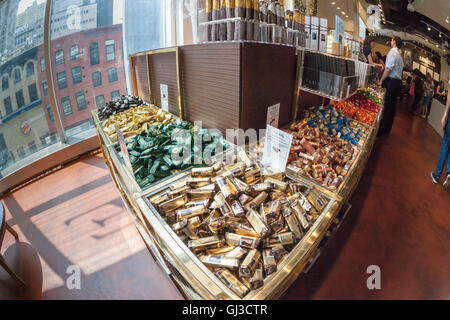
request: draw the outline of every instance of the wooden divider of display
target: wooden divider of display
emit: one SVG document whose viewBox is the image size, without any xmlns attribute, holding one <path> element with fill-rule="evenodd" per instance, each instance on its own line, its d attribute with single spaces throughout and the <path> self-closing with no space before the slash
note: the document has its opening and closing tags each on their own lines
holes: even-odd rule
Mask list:
<svg viewBox="0 0 450 320">
<path fill-rule="evenodd" d="M 182 60 L 180 47 L 167 48 L 147 51 L 129 55 L 131 79 L 133 94 L 142 98 L 145 102 L 157 105 L 158 107 L 162 107 L 162 103 L 160 85 L 164 84 L 168 86 L 168 111 L 182 119 L 185 120 L 184 102 L 184 98 L 182 82 Z"/>
<path fill-rule="evenodd" d="M 161 107 L 160 84 L 169 84 L 169 112 L 178 115 L 174 109 L 175 99 L 178 95 L 179 106 L 184 119 L 193 122 L 201 119 L 203 128 L 219 129 L 224 135 L 227 129 L 265 129 L 267 122 L 267 108 L 280 103 L 279 127 L 291 123 L 296 90 L 297 60 L 296 47 L 246 42 L 229 42 L 192 45 L 144 52 L 130 56 L 134 94 L 145 94 L 145 99 Z M 178 92 L 174 91 L 175 83 L 179 84 Z M 172 57 L 177 49 L 177 58 Z M 141 58 L 142 55 L 147 55 L 148 59 Z M 152 88 L 148 94 L 145 88 Z M 148 68 L 144 73 L 143 68 Z"/>
</svg>

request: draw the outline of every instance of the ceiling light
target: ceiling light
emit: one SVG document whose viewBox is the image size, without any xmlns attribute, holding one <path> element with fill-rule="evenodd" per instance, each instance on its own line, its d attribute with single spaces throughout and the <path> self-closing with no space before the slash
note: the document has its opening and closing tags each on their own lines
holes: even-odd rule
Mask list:
<svg viewBox="0 0 450 320">
<path fill-rule="evenodd" d="M 450 23 L 450 22 L 448 15 L 445 21 L 446 23 Z"/>
<path fill-rule="evenodd" d="M 340 12 L 344 15 L 345 15 L 345 12 L 343 11 Z"/>
<path fill-rule="evenodd" d="M 335 2 L 334 1 L 330 4 L 335 5 Z"/>
<path fill-rule="evenodd" d="M 430 31 L 431 31 L 431 29 L 429 25 L 427 25 L 427 30 Z"/>
<path fill-rule="evenodd" d="M 442 36 L 442 34 L 440 32 L 439 35 L 440 39 Z"/>
<path fill-rule="evenodd" d="M 337 10 L 340 10 L 340 7 L 337 7 Z"/>
</svg>

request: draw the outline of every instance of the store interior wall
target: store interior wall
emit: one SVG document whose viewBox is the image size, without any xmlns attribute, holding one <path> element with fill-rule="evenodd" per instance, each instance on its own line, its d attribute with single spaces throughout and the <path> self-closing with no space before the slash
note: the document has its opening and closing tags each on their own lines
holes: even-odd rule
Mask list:
<svg viewBox="0 0 450 320">
<path fill-rule="evenodd" d="M 350 33 L 357 34 L 359 33 L 359 25 L 358 10 L 357 1 L 353 0 L 335 0 L 336 4 L 331 6 L 331 1 L 318 1 L 318 17 L 328 19 L 328 29 L 335 29 L 335 19 L 336 15 L 343 19 L 345 23 L 345 31 Z M 350 17 L 347 18 L 340 12 L 343 11 Z M 340 7 L 339 11 L 336 7 Z"/>
<path fill-rule="evenodd" d="M 447 60 L 443 55 L 441 58 L 441 80 L 443 80 L 445 82 L 447 90 L 450 90 L 449 80 L 450 76 L 450 66 L 447 62 Z"/>
</svg>

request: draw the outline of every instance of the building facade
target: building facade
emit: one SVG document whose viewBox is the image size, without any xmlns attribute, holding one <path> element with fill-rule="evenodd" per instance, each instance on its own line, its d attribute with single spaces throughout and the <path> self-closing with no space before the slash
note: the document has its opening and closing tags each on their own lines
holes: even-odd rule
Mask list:
<svg viewBox="0 0 450 320">
<path fill-rule="evenodd" d="M 0 4 L 0 65 L 4 63 L 8 58 L 8 57 L 14 49 L 14 35 L 16 22 L 16 18 L 18 10 L 18 5 L 19 1 L 5 1 Z"/>
<path fill-rule="evenodd" d="M 22 159 L 46 146 L 50 142 L 49 137 L 49 130 L 42 106 L 41 96 L 37 79 L 37 53 L 38 49 L 34 48 L 0 66 L 0 141 L 0 146 L 2 149 L 2 155 L 3 162 L 8 161 L 16 161 Z"/>
<path fill-rule="evenodd" d="M 52 60 L 56 95 L 64 128 L 75 132 L 81 128 L 87 128 L 87 123 L 92 124 L 90 111 L 120 95 L 126 94 L 126 87 L 124 73 L 124 62 L 122 46 L 122 25 L 111 25 L 77 33 L 52 41 Z M 38 52 L 38 69 L 39 89 L 41 94 L 47 122 L 51 134 L 56 132 L 56 127 L 50 103 L 45 75 L 45 65 L 43 55 L 43 46 L 40 46 Z"/>
</svg>

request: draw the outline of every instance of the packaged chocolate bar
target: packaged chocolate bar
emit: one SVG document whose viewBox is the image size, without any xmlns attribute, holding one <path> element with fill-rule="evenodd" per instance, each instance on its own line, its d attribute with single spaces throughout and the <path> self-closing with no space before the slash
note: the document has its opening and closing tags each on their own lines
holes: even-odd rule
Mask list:
<svg viewBox="0 0 450 320">
<path fill-rule="evenodd" d="M 234 258 L 224 256 L 216 255 L 205 255 L 200 259 L 204 264 L 208 266 L 215 267 L 231 269 L 237 269 L 239 266 L 239 260 Z"/>
<path fill-rule="evenodd" d="M 263 265 L 260 261 L 257 265 L 253 275 L 250 279 L 250 288 L 251 290 L 255 290 L 263 286 L 264 284 L 264 270 Z"/>
<path fill-rule="evenodd" d="M 212 20 L 212 0 L 205 0 L 206 22 L 211 22 Z M 212 41 L 211 34 L 211 25 L 207 25 L 207 40 L 208 42 Z"/>
<path fill-rule="evenodd" d="M 277 264 L 275 258 L 272 254 L 270 249 L 264 249 L 263 252 L 263 261 L 264 269 L 266 277 L 271 274 L 275 272 L 277 269 Z"/>
<path fill-rule="evenodd" d="M 234 40 L 238 41 L 239 40 L 246 40 L 246 20 L 245 22 L 246 14 L 246 0 L 236 0 L 235 3 L 235 17 L 238 18 L 242 18 L 235 21 L 235 29 Z"/>
<path fill-rule="evenodd" d="M 251 227 L 241 223 L 237 222 L 233 222 L 230 226 L 230 230 L 237 234 L 253 237 L 259 237 L 259 234 Z"/>
<path fill-rule="evenodd" d="M 193 217 L 205 214 L 209 212 L 209 211 L 205 206 L 201 205 L 193 207 L 191 207 L 177 210 L 177 216 L 178 220 L 188 219 Z"/>
<path fill-rule="evenodd" d="M 245 216 L 245 212 L 239 201 L 236 200 L 232 202 L 231 207 L 233 214 L 236 217 L 240 217 Z"/>
<path fill-rule="evenodd" d="M 218 248 L 217 248 L 206 250 L 206 253 L 209 255 L 225 255 L 231 252 L 238 247 L 232 246 L 227 246 L 229 245 Z"/>
<path fill-rule="evenodd" d="M 239 275 L 242 277 L 251 277 L 255 270 L 256 266 L 260 260 L 261 256 L 261 253 L 256 249 L 251 249 L 243 261 L 239 268 Z"/>
<path fill-rule="evenodd" d="M 283 207 L 283 215 L 289 227 L 289 228 L 297 239 L 301 239 L 303 235 L 300 225 L 299 221 L 297 219 L 295 214 L 293 214 L 293 210 L 288 206 L 284 206 L 286 207 Z"/>
<path fill-rule="evenodd" d="M 227 19 L 231 19 L 235 17 L 235 0 L 226 0 L 226 17 Z M 235 22 L 233 21 L 228 21 L 227 24 L 227 40 L 230 41 L 234 40 L 234 36 Z"/>
<path fill-rule="evenodd" d="M 258 207 L 267 199 L 268 195 L 266 192 L 261 192 L 252 200 L 247 204 L 245 206 L 247 210 L 256 208 Z"/>
<path fill-rule="evenodd" d="M 193 250 L 196 251 L 213 248 L 217 248 L 221 247 L 225 245 L 225 240 L 222 236 L 214 235 L 215 236 L 211 236 L 202 238 L 196 240 L 192 240 L 188 241 L 188 247 Z"/>
<path fill-rule="evenodd" d="M 212 21 L 215 21 L 220 20 L 220 0 L 212 0 Z M 211 41 L 218 41 L 219 37 L 219 24 L 215 23 L 216 24 L 212 24 L 211 29 Z"/>
<path fill-rule="evenodd" d="M 191 169 L 191 173 L 192 177 L 210 177 L 214 175 L 214 168 L 212 167 L 201 167 L 199 168 L 193 168 Z"/>
<path fill-rule="evenodd" d="M 259 235 L 259 237 L 263 238 L 269 233 L 269 229 L 265 224 L 259 215 L 254 209 L 251 209 L 247 212 L 246 217 L 250 224 L 258 235 Z"/>
<path fill-rule="evenodd" d="M 159 204 L 159 208 L 167 214 L 167 213 L 172 212 L 181 207 L 185 205 L 188 201 L 188 197 L 185 195 L 181 195 L 177 197 L 166 201 Z"/>
<path fill-rule="evenodd" d="M 228 232 L 225 234 L 225 238 L 228 245 L 232 245 L 245 247 L 246 248 L 253 249 L 257 248 L 261 240 L 260 238 L 246 236 Z"/>
<path fill-rule="evenodd" d="M 234 249 L 226 253 L 225 256 L 233 258 L 240 259 L 244 257 L 247 253 L 248 251 L 249 250 L 238 246 L 236 247 L 234 247 Z"/>
<path fill-rule="evenodd" d="M 223 22 L 219 24 L 219 41 L 226 41 L 227 39 L 227 24 L 224 22 Z M 223 20 L 227 18 L 226 13 L 226 0 L 220 0 L 220 12 L 219 14 L 220 20 Z"/>
<path fill-rule="evenodd" d="M 293 244 L 294 242 L 294 237 L 292 232 L 286 232 L 284 233 L 276 234 L 269 237 L 265 239 L 264 245 L 267 249 L 268 248 L 278 245 L 286 245 Z"/>
<path fill-rule="evenodd" d="M 247 287 L 232 274 L 229 270 L 225 269 L 220 269 L 215 272 L 216 276 L 229 288 L 240 297 L 242 298 L 249 292 L 249 288 Z"/>
</svg>

